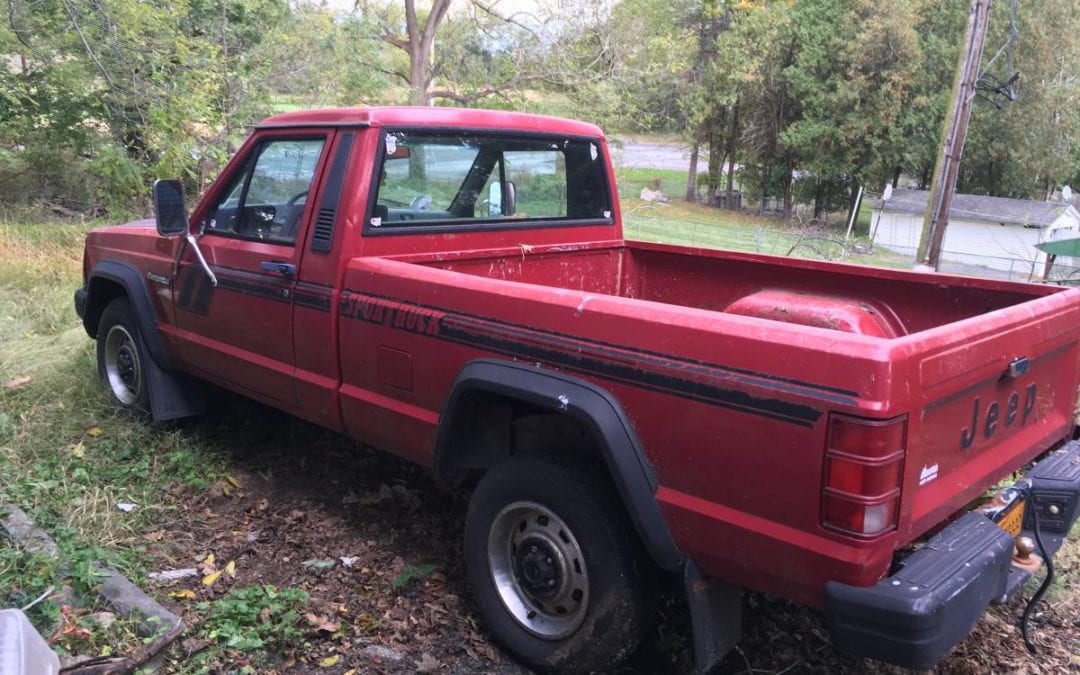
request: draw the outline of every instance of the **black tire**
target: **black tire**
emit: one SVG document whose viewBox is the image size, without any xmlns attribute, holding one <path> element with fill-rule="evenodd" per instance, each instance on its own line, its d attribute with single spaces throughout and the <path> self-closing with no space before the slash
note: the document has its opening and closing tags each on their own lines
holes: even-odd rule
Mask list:
<svg viewBox="0 0 1080 675">
<path fill-rule="evenodd" d="M 119 407 L 138 413 L 150 413 L 148 374 L 149 355 L 137 326 L 129 300 L 123 296 L 111 301 L 103 311 L 99 319 L 97 337 L 97 360 L 99 374 L 105 383 L 111 398 Z"/>
<path fill-rule="evenodd" d="M 468 578 L 480 610 L 496 640 L 523 661 L 541 670 L 565 673 L 588 673 L 612 668 L 635 650 L 649 628 L 655 609 L 657 571 L 638 540 L 610 481 L 602 473 L 559 457 L 540 454 L 516 454 L 488 471 L 472 494 L 465 526 L 465 555 Z M 584 573 L 568 561 L 581 555 Z M 538 597 L 532 590 L 550 585 L 555 587 Z M 501 585 L 496 582 L 493 567 L 503 571 Z"/>
</svg>

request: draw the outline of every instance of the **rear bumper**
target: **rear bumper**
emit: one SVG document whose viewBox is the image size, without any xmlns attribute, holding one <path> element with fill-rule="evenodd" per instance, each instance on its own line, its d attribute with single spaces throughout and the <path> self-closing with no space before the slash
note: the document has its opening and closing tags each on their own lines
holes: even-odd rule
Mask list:
<svg viewBox="0 0 1080 675">
<path fill-rule="evenodd" d="M 862 656 L 918 670 L 932 667 L 955 645 L 967 636 L 991 601 L 1009 598 L 1031 575 L 1012 566 L 1014 539 L 983 515 L 973 511 L 956 520 L 903 561 L 901 569 L 870 587 L 856 587 L 830 581 L 825 588 L 825 614 L 833 642 L 842 649 Z M 1040 534 L 1049 556 L 1057 552 L 1080 514 L 1080 442 L 1070 442 L 1035 465 L 1025 478 L 1031 485 L 1031 498 L 1026 509 L 1025 534 L 1032 534 L 1037 509 Z"/>
</svg>

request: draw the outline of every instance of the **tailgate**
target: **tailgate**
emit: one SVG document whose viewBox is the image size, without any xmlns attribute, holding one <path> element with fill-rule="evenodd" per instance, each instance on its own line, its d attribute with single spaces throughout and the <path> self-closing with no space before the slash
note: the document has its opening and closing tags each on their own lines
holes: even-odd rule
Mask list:
<svg viewBox="0 0 1080 675">
<path fill-rule="evenodd" d="M 917 377 L 921 392 L 911 391 L 915 411 L 910 429 L 902 510 L 909 514 L 908 538 L 918 536 L 964 506 L 994 484 L 1071 433 L 1077 392 L 1078 337 L 1080 317 L 1073 292 L 1067 294 L 1069 301 L 1063 308 L 1060 296 L 1023 304 L 1028 308 L 1017 316 L 1019 307 L 965 321 L 926 337 L 937 347 L 917 361 Z M 1034 311 L 1036 305 L 1052 305 L 1044 311 Z"/>
</svg>

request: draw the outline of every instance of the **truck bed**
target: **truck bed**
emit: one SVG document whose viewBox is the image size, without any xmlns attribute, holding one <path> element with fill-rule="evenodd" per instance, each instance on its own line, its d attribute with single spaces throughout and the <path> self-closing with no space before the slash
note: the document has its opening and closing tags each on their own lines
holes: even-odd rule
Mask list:
<svg viewBox="0 0 1080 675">
<path fill-rule="evenodd" d="M 357 258 L 349 262 L 343 293 L 341 343 L 362 346 L 342 355 L 344 417 L 353 434 L 427 464 L 443 399 L 462 365 L 473 359 L 496 357 L 560 371 L 594 382 L 617 398 L 634 425 L 659 481 L 656 497 L 680 549 L 712 576 L 809 604 L 820 604 L 826 580 L 868 586 L 888 570 L 894 550 L 920 537 L 978 498 L 985 490 L 1062 439 L 1071 431 L 1080 318 L 1077 290 L 649 244 L 608 241 L 575 245 Z M 905 419 L 906 447 L 898 521 L 892 532 L 860 541 L 821 527 L 822 493 L 804 486 L 821 484 L 829 419 L 838 414 L 881 420 Z M 746 555 L 732 555 L 712 544 L 717 541 L 742 541 Z M 1030 368 L 1013 380 L 1002 376 L 1018 358 Z M 875 319 L 860 323 L 859 312 Z"/>
<path fill-rule="evenodd" d="M 835 300 L 830 308 L 834 313 L 844 307 L 842 301 L 849 300 L 854 308 L 879 315 L 889 334 L 876 336 L 895 338 L 1011 306 L 1062 290 L 1054 287 L 937 275 L 917 275 L 891 270 L 744 253 L 724 252 L 626 241 L 625 245 L 575 248 L 560 247 L 488 252 L 463 258 L 411 259 L 426 266 L 497 279 L 716 311 L 724 311 L 794 323 L 844 330 L 845 323 L 829 325 L 828 317 L 791 316 L 791 312 L 814 296 Z M 763 300 L 786 301 L 789 306 L 762 317 L 768 309 L 743 300 L 767 290 Z"/>
</svg>

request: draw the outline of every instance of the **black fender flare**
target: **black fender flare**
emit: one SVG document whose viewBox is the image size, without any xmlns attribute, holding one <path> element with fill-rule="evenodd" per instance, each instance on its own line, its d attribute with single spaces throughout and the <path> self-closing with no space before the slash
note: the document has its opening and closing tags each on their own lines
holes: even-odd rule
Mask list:
<svg viewBox="0 0 1080 675">
<path fill-rule="evenodd" d="M 95 280 L 102 279 L 120 285 L 124 290 L 130 303 L 143 340 L 155 363 L 166 371 L 176 371 L 176 366 L 166 349 L 158 328 L 158 321 L 145 280 L 136 267 L 128 263 L 114 260 L 102 260 L 94 265 L 87 278 L 87 293 L 83 315 L 83 325 L 89 336 L 96 339 L 97 321 L 110 298 L 99 293 L 95 294 Z"/>
<path fill-rule="evenodd" d="M 628 417 L 616 399 L 604 389 L 578 378 L 513 362 L 490 359 L 477 359 L 465 365 L 455 379 L 443 407 L 436 436 L 433 457 L 433 468 L 438 479 L 446 483 L 452 482 L 453 472 L 450 462 L 454 449 L 453 434 L 456 425 L 465 423 L 463 399 L 470 393 L 480 392 L 500 395 L 569 416 L 584 426 L 592 435 L 615 484 L 633 525 L 646 549 L 658 566 L 671 572 L 682 569 L 684 560 L 661 513 L 655 497 L 658 480 Z"/>
</svg>

